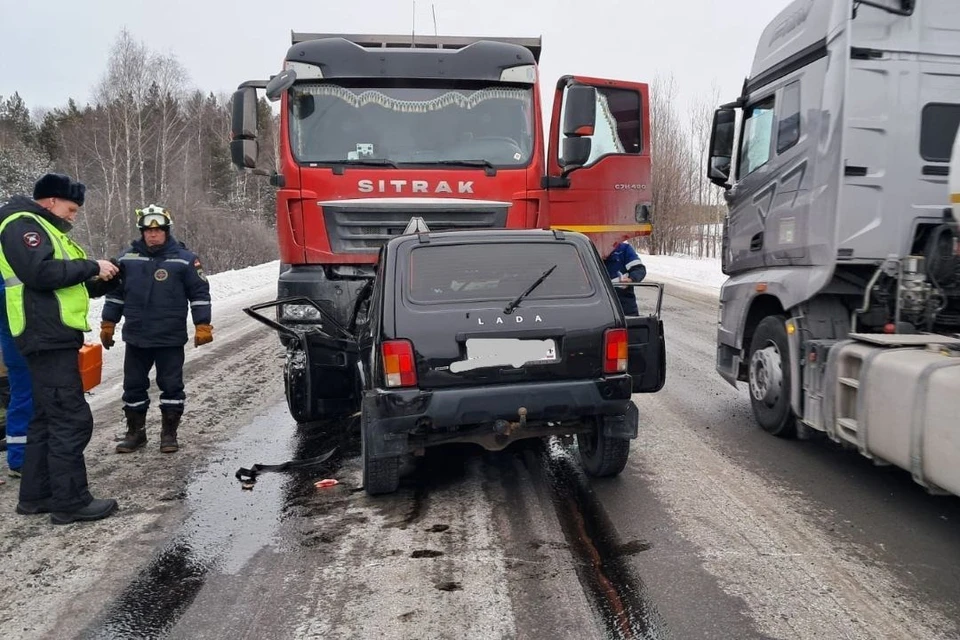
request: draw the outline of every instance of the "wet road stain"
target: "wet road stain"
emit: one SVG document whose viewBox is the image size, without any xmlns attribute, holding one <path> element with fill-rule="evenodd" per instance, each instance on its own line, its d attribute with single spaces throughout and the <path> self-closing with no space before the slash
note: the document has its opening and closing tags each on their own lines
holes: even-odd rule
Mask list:
<svg viewBox="0 0 960 640">
<path fill-rule="evenodd" d="M 318 474 L 331 476 L 346 457 L 360 452 L 350 442 L 350 420 L 327 424 L 294 426 L 282 405 L 272 409 L 239 431 L 220 456 L 190 482 L 183 498 L 191 512 L 180 530 L 104 611 L 96 622 L 79 634 L 79 638 L 102 639 L 136 638 L 141 639 L 161 638 L 167 635 L 193 603 L 211 572 L 235 574 L 263 547 L 279 545 L 275 532 L 291 505 L 317 494 L 312 482 Z M 233 476 L 236 469 L 253 455 L 260 461 L 296 460 L 318 456 L 334 447 L 338 452 L 321 465 L 261 476 L 254 491 L 245 491 Z M 321 531 L 308 540 L 305 544 L 325 544 L 329 534 Z M 267 480 L 267 475 L 280 477 Z"/>
<path fill-rule="evenodd" d="M 437 590 L 450 592 L 455 591 L 462 591 L 462 586 L 459 582 L 451 581 L 445 581 L 435 585 Z"/>
<path fill-rule="evenodd" d="M 433 533 L 440 533 L 447 532 L 450 528 L 450 526 L 445 524 L 437 524 L 428 528 L 427 531 Z"/>
<path fill-rule="evenodd" d="M 627 556 L 639 554 L 652 548 L 654 544 L 644 541 L 636 540 L 624 544 L 617 548 L 617 553 L 622 556 Z"/>
<path fill-rule="evenodd" d="M 415 559 L 420 558 L 435 558 L 443 556 L 445 554 L 443 552 L 435 550 L 423 549 L 425 550 L 416 550 L 412 552 L 410 557 Z"/>
<path fill-rule="evenodd" d="M 577 574 L 585 592 L 598 612 L 602 626 L 608 638 L 620 640 L 645 639 L 660 639 L 665 637 L 665 626 L 654 606 L 647 598 L 642 581 L 633 575 L 623 560 L 623 556 L 640 551 L 644 543 L 623 545 L 618 541 L 612 525 L 603 507 L 590 488 L 590 483 L 581 470 L 574 453 L 553 440 L 548 444 L 541 445 L 540 460 L 553 494 L 553 502 L 570 551 L 574 555 Z"/>
</svg>

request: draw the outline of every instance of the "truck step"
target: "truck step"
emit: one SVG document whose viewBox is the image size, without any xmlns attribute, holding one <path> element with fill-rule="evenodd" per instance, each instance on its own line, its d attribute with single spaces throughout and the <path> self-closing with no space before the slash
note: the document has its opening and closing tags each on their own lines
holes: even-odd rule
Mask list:
<svg viewBox="0 0 960 640">
<path fill-rule="evenodd" d="M 858 421 L 854 419 L 850 418 L 838 418 L 837 423 L 841 428 L 853 434 L 857 433 L 858 427 Z"/>
<path fill-rule="evenodd" d="M 838 380 L 840 384 L 850 387 L 854 389 L 859 389 L 859 380 L 854 378 L 844 377 L 840 377 Z"/>
</svg>

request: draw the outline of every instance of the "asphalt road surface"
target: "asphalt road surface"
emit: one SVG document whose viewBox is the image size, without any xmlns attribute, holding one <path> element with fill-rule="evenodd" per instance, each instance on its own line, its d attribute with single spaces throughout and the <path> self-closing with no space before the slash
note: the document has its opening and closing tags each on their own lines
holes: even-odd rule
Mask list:
<svg viewBox="0 0 960 640">
<path fill-rule="evenodd" d="M 0 525 L 0 630 L 19 638 L 681 638 L 887 638 L 960 639 L 960 498 L 927 495 L 905 472 L 874 463 L 827 441 L 779 441 L 754 426 L 745 389 L 734 390 L 713 371 L 717 298 L 668 281 L 664 305 L 669 375 L 663 391 L 634 398 L 641 410 L 640 438 L 634 442 L 627 470 L 616 479 L 589 480 L 580 473 L 573 444 L 530 440 L 495 454 L 464 446 L 433 449 L 409 467 L 398 493 L 371 499 L 361 489 L 355 420 L 296 427 L 283 405 L 280 350 L 275 337 L 236 312 L 216 350 L 188 363 L 190 403 L 181 452 L 171 458 L 156 452 L 156 433 L 146 449 L 124 458 L 111 453 L 115 428 L 99 429 L 87 457 L 97 495 L 119 495 L 122 511 L 102 523 L 54 528 L 42 517 L 13 516 L 9 484 L 0 494 L 4 516 Z M 328 460 L 312 467 L 259 475 L 253 488 L 245 490 L 233 475 L 239 468 L 331 453 Z M 119 393 L 95 404 L 98 425 L 118 420 Z M 337 485 L 317 490 L 314 481 L 335 478 Z"/>
</svg>

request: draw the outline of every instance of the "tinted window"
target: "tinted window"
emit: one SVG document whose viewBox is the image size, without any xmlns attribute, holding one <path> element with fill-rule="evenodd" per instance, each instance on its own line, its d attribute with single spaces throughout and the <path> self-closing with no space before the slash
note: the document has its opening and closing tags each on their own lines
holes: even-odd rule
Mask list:
<svg viewBox="0 0 960 640">
<path fill-rule="evenodd" d="M 770 158 L 771 148 L 771 140 L 775 118 L 774 113 L 775 102 L 773 96 L 745 109 L 744 118 L 742 144 L 740 152 L 738 177 L 742 178 L 750 174 L 768 162 Z"/>
<path fill-rule="evenodd" d="M 778 128 L 777 150 L 778 154 L 782 153 L 792 147 L 799 141 L 801 120 L 800 115 L 800 82 L 796 81 L 787 85 L 783 91 L 782 102 L 780 106 L 781 112 Z"/>
<path fill-rule="evenodd" d="M 920 151 L 921 155 L 925 160 L 935 162 L 949 162 L 953 144 L 960 122 L 960 105 L 954 104 L 938 104 L 932 103 L 925 106 L 922 113 Z"/>
<path fill-rule="evenodd" d="M 528 299 L 579 297 L 592 295 L 594 291 L 579 252 L 573 245 L 558 242 L 491 244 L 471 244 L 417 247 L 411 251 L 407 283 L 407 299 L 421 303 L 436 303 L 468 301 L 510 300 L 523 292 L 554 264 L 558 266 L 543 283 L 529 295 Z"/>
</svg>

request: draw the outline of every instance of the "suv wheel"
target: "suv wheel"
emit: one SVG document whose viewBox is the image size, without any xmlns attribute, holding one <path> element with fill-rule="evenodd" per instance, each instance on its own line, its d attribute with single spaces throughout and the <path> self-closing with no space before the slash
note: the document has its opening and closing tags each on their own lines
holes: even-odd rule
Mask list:
<svg viewBox="0 0 960 640">
<path fill-rule="evenodd" d="M 594 427 L 592 432 L 577 434 L 578 454 L 583 468 L 588 475 L 596 477 L 605 477 L 618 475 L 625 468 L 629 455 L 630 439 L 609 437 L 604 435 L 599 420 L 593 419 Z"/>
<path fill-rule="evenodd" d="M 361 411 L 361 435 L 362 481 L 366 493 L 371 496 L 376 495 L 394 493 L 399 486 L 400 458 L 396 456 L 374 459 L 370 457 L 369 441 L 378 435 L 373 433 L 373 420 L 367 411 Z"/>
</svg>

